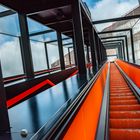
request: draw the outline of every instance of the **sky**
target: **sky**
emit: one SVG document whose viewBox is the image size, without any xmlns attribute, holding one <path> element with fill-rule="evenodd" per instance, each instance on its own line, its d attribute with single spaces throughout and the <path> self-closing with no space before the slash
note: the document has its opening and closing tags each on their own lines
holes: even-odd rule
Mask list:
<svg viewBox="0 0 140 140">
<path fill-rule="evenodd" d="M 95 22 L 95 20 L 99 20 L 111 18 L 119 17 L 124 15 L 130 11 L 138 6 L 138 0 L 84 0 L 87 4 L 91 12 L 92 18 Z M 97 29 L 100 31 L 104 28 L 111 24 L 102 25 L 104 24 L 97 26 Z"/>
</svg>

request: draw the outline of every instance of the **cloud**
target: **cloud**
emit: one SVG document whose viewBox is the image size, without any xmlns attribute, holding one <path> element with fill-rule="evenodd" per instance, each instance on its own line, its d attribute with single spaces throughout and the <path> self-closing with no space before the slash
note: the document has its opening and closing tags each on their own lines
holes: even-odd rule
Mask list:
<svg viewBox="0 0 140 140">
<path fill-rule="evenodd" d="M 98 2 L 94 5 L 94 6 L 90 8 L 90 10 L 92 14 L 92 18 L 95 22 L 95 20 L 100 20 L 105 19 L 118 17 L 122 16 L 127 13 L 131 10 L 137 6 L 138 6 L 138 0 L 102 0 Z M 106 24 L 106 26 L 102 24 L 103 25 L 101 25 L 96 28 L 100 30 L 103 29 L 105 27 L 106 27 L 112 23 L 108 23 L 110 24 Z"/>
<path fill-rule="evenodd" d="M 19 74 L 23 74 L 23 71 L 22 62 L 20 48 L 18 39 L 14 39 L 10 41 L 7 41 L 1 45 L 0 50 L 0 57 L 2 68 L 3 77 L 8 77 L 13 76 Z"/>
<path fill-rule="evenodd" d="M 20 41 L 16 38 L 12 39 L 9 41 L 5 41 L 0 47 L 0 61 L 1 61 L 3 77 L 8 77 L 16 75 L 23 74 L 23 70 L 21 54 L 19 42 Z M 44 43 L 37 42 L 33 41 L 31 41 L 32 58 L 33 58 L 34 71 L 37 71 L 47 69 L 47 66 L 46 57 Z M 57 45 L 53 45 L 49 44 L 47 45 L 50 65 L 55 62 L 55 61 L 59 59 L 59 54 Z M 5 36 L 2 36 L 0 42 L 4 39 Z"/>
</svg>

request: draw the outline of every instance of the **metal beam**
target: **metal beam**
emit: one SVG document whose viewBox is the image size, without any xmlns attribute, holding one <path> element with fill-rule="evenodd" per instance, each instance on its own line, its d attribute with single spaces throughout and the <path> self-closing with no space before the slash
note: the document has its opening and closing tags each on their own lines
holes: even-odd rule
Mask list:
<svg viewBox="0 0 140 140">
<path fill-rule="evenodd" d="M 0 12 L 0 18 L 4 18 L 3 17 L 12 15 L 16 13 L 15 11 L 9 10 L 5 10 L 7 11 Z"/>
<path fill-rule="evenodd" d="M 126 48 L 127 59 L 129 62 L 129 56 L 128 47 L 127 36 L 125 36 L 125 38 L 124 36 L 125 42 L 126 46 L 125 44 Z M 113 40 L 101 41 L 104 42 L 110 42 L 123 41 L 123 39 L 118 39 L 120 40 L 116 39 L 118 40 Z"/>
<path fill-rule="evenodd" d="M 57 40 L 52 40 L 50 41 L 45 42 L 47 43 L 53 43 L 59 41 Z M 62 40 L 62 41 L 72 39 L 70 38 L 65 38 L 63 39 Z"/>
<path fill-rule="evenodd" d="M 114 43 L 115 42 L 120 42 L 124 39 L 120 39 L 116 40 L 112 40 L 102 41 L 102 43 L 106 43 L 107 41 L 107 43 L 110 42 Z"/>
<path fill-rule="evenodd" d="M 69 65 L 71 65 L 71 61 L 70 50 L 72 48 L 68 48 L 68 52 L 69 60 Z"/>
<path fill-rule="evenodd" d="M 29 33 L 28 28 L 27 19 L 26 15 L 20 14 L 18 14 L 19 23 L 20 27 L 21 36 L 20 38 L 21 46 L 20 44 L 21 48 L 22 59 L 23 61 L 24 71 L 28 79 L 33 78 L 34 78 L 34 72 L 33 65 L 32 56 L 30 42 L 29 37 Z"/>
<path fill-rule="evenodd" d="M 131 36 L 133 35 L 131 30 L 133 29 L 129 28 L 125 28 L 127 29 L 121 29 L 117 30 L 105 31 L 97 33 L 99 34 L 104 34 L 109 33 L 120 32 L 129 31 Z M 129 55 L 128 48 L 127 35 L 125 38 L 126 47 L 127 57 L 128 62 L 129 60 Z M 132 37 L 131 41 L 132 47 L 134 46 L 133 37 Z M 134 57 L 135 57 L 135 56 L 134 55 Z"/>
<path fill-rule="evenodd" d="M 131 28 L 130 33 L 131 43 L 132 55 L 133 63 L 135 63 L 136 62 L 135 57 L 134 45 L 133 36 L 133 30 Z"/>
<path fill-rule="evenodd" d="M 35 32 L 37 33 L 32 33 L 29 35 L 30 37 L 40 35 L 48 33 L 54 32 L 54 30 L 45 30 L 47 31 Z"/>
<path fill-rule="evenodd" d="M 132 28 L 127 28 L 125 29 L 113 30 L 106 31 L 98 32 L 98 34 L 103 34 L 112 33 L 119 32 L 130 31 L 131 29 Z"/>
<path fill-rule="evenodd" d="M 62 37 L 61 33 L 59 32 L 57 32 L 58 45 L 59 53 L 60 60 L 61 70 L 64 70 L 65 68 L 64 54 L 63 50 Z"/>
<path fill-rule="evenodd" d="M 99 40 L 98 35 L 94 29 L 94 43 L 96 50 L 97 54 L 98 66 L 99 69 L 99 65 L 101 64 L 101 61 L 99 49 L 99 43 L 98 38 Z"/>
<path fill-rule="evenodd" d="M 63 46 L 66 46 L 74 44 L 72 42 L 70 43 L 63 44 Z"/>
<path fill-rule="evenodd" d="M 73 26 L 74 30 L 75 46 L 77 55 L 77 59 L 78 65 L 79 74 L 85 74 L 86 72 L 86 65 L 85 61 L 84 57 L 85 59 L 84 48 L 84 36 L 83 32 L 82 17 L 80 2 L 80 0 L 72 0 L 72 10 Z M 83 58 L 82 60 L 80 59 Z"/>
<path fill-rule="evenodd" d="M 119 42 L 116 43 L 103 43 L 103 45 L 109 45 L 107 44 L 112 45 L 118 45 L 118 46 L 122 44 Z"/>
<path fill-rule="evenodd" d="M 89 46 L 88 45 L 86 46 L 87 54 L 86 58 L 88 63 L 90 63 L 90 59 L 89 55 L 90 57 L 89 52 Z"/>
<path fill-rule="evenodd" d="M 0 133 L 1 133 L 5 131 L 10 131 L 10 127 L 8 115 L 8 112 L 6 100 L 6 94 L 4 86 L 4 84 L 2 76 L 1 63 L 0 64 Z"/>
<path fill-rule="evenodd" d="M 94 24 L 101 24 L 109 22 L 113 22 L 126 20 L 135 19 L 140 17 L 140 15 L 131 15 L 133 16 L 128 16 L 116 18 L 108 19 L 96 21 L 91 22 Z"/>
<path fill-rule="evenodd" d="M 45 48 L 46 60 L 48 69 L 50 69 L 49 59 L 48 56 L 48 52 L 47 43 L 44 43 Z"/>
<path fill-rule="evenodd" d="M 106 39 L 118 38 L 122 38 L 127 37 L 126 35 L 123 35 L 119 36 L 115 36 L 105 37 L 101 38 L 101 40 Z"/>
<path fill-rule="evenodd" d="M 107 55 L 107 57 L 118 56 L 116 55 Z"/>
</svg>

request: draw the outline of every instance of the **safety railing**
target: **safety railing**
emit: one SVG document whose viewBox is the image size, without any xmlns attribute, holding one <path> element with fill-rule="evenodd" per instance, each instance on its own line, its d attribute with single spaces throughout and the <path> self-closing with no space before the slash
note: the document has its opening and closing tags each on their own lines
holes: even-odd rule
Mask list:
<svg viewBox="0 0 140 140">
<path fill-rule="evenodd" d="M 47 140 L 52 139 L 59 139 L 63 138 L 64 139 L 68 139 L 68 137 L 71 139 L 77 138 L 82 136 L 81 135 L 82 129 L 79 129 L 79 126 L 83 128 L 84 129 L 88 128 L 91 129 L 93 128 L 92 134 L 91 131 L 87 131 L 87 136 L 91 136 L 92 135 L 94 140 L 96 135 L 97 125 L 98 127 L 98 122 L 100 111 L 101 106 L 102 102 L 103 94 L 105 86 L 106 79 L 107 75 L 108 65 L 106 62 L 98 72 L 87 84 L 79 94 L 77 97 L 71 104 L 65 112 L 65 113 L 61 115 L 61 116 L 46 133 L 44 137 L 43 138 L 44 140 L 47 139 Z M 84 118 L 85 120 L 84 121 L 80 121 L 81 119 L 77 122 L 78 124 L 73 127 L 73 124 L 75 124 L 75 122 L 77 115 L 79 116 L 84 110 L 86 115 L 89 115 L 90 121 L 87 120 L 87 123 L 86 121 L 86 117 Z M 86 103 L 84 102 L 89 102 L 87 110 L 84 109 Z M 81 123 L 85 123 L 82 126 L 81 125 Z M 34 137 L 33 140 L 36 140 Z M 83 138 L 82 138 L 83 140 L 85 139 Z M 90 100 L 93 99 L 92 101 Z M 78 125 L 78 129 L 77 127 Z"/>
</svg>

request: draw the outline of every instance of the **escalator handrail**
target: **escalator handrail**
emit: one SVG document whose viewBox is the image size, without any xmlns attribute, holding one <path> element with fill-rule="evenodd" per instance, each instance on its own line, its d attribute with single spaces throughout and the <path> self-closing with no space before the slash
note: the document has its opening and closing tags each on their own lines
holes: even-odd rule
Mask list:
<svg viewBox="0 0 140 140">
<path fill-rule="evenodd" d="M 108 71 L 106 81 L 104 92 L 102 103 L 100 114 L 98 125 L 98 127 L 96 135 L 96 140 L 108 140 L 108 136 L 109 130 L 108 132 L 109 128 L 108 130 L 109 126 L 109 100 L 110 84 L 110 62 L 109 64 Z"/>
<path fill-rule="evenodd" d="M 140 103 L 140 90 L 137 86 L 127 75 L 120 67 L 115 61 L 115 64 L 121 73 L 124 78 L 131 89 L 137 98 Z"/>
<path fill-rule="evenodd" d="M 106 64 L 105 62 L 104 64 L 96 74 L 89 82 L 85 87 L 79 94 L 78 96 L 71 104 L 65 112 L 57 121 L 50 130 L 46 134 L 43 138 L 43 140 L 59 139 L 63 137 L 65 133 L 68 128 L 68 127 L 74 118 L 78 110 L 79 109 L 86 98 L 91 88 L 94 84 L 98 78 Z"/>
</svg>

